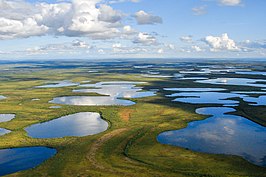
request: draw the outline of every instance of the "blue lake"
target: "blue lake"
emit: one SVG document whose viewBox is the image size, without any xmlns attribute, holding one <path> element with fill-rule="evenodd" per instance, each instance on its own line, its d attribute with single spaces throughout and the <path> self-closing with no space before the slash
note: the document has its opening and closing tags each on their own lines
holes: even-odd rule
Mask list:
<svg viewBox="0 0 266 177">
<path fill-rule="evenodd" d="M 227 89 L 219 88 L 165 88 L 163 89 L 167 91 L 171 91 L 186 92 L 202 92 L 217 91 L 224 91 Z"/>
<path fill-rule="evenodd" d="M 69 136 L 84 136 L 96 134 L 105 131 L 108 127 L 108 123 L 104 120 L 101 117 L 99 113 L 87 112 L 80 112 L 82 113 L 78 113 L 61 117 L 53 120 L 42 123 L 35 124 L 30 126 L 26 128 L 25 129 L 30 137 L 37 138 L 57 138 Z"/>
<path fill-rule="evenodd" d="M 226 85 L 230 85 L 245 86 L 260 87 L 265 88 L 266 86 L 266 84 L 259 83 L 257 82 L 261 82 L 266 83 L 266 80 L 260 79 L 256 79 L 240 78 L 219 78 L 215 79 L 199 80 L 198 80 L 194 82 L 210 84 Z"/>
<path fill-rule="evenodd" d="M 266 96 L 264 95 L 262 95 L 258 97 L 243 97 L 243 100 L 246 102 L 251 102 L 250 105 L 261 106 L 266 106 Z"/>
<path fill-rule="evenodd" d="M 85 106 L 104 106 L 115 105 L 128 106 L 133 105 L 136 103 L 134 102 L 129 100 L 121 99 L 122 98 L 139 98 L 153 96 L 155 95 L 156 91 L 143 91 L 141 87 L 136 87 L 137 84 L 144 84 L 144 82 L 119 81 L 110 81 L 108 82 L 100 82 L 93 84 L 84 84 L 79 86 L 82 87 L 87 87 L 89 88 L 81 89 L 76 89 L 72 91 L 75 93 L 97 93 L 103 95 L 107 95 L 105 96 L 75 96 L 57 97 L 50 101 L 50 103 Z"/>
<path fill-rule="evenodd" d="M 0 128 L 0 136 L 10 133 L 12 131 L 2 128 Z"/>
<path fill-rule="evenodd" d="M 153 67 L 153 65 L 136 65 L 134 66 L 133 67 L 133 68 L 138 69 L 144 69 Z"/>
<path fill-rule="evenodd" d="M 167 131 L 162 133 L 158 135 L 157 139 L 160 143 L 183 147 L 191 150 L 208 153 L 219 154 L 228 154 L 240 156 L 252 163 L 261 166 L 266 166 L 266 128 L 251 121 L 243 117 L 227 114 L 230 112 L 236 111 L 232 108 L 224 107 L 207 107 L 205 108 L 200 108 L 195 111 L 199 114 L 206 115 L 210 115 L 211 117 L 204 120 L 191 122 L 186 128 L 178 130 Z"/>
<path fill-rule="evenodd" d="M 58 88 L 63 87 L 76 86 L 80 84 L 78 83 L 74 83 L 71 81 L 60 81 L 56 82 L 52 82 L 45 85 L 36 86 L 36 88 Z"/>
<path fill-rule="evenodd" d="M 0 176 L 1 176 L 13 173 L 24 170 L 30 169 L 35 167 L 39 165 L 46 160 L 50 158 L 56 154 L 56 150 L 51 148 L 43 147 L 26 147 L 24 148 L 20 148 L 4 149 L 0 149 Z"/>
<path fill-rule="evenodd" d="M 152 74 L 141 74 L 142 77 L 153 78 L 170 78 L 175 76 L 170 75 L 166 75 Z"/>
<path fill-rule="evenodd" d="M 11 120 L 15 118 L 15 114 L 0 114 L 0 122 L 6 122 Z"/>
<path fill-rule="evenodd" d="M 205 80 L 209 78 L 206 77 L 185 77 L 181 78 L 175 78 L 178 80 Z"/>
<path fill-rule="evenodd" d="M 184 103 L 199 104 L 221 104 L 226 105 L 237 104 L 240 102 L 233 100 L 229 100 L 229 98 L 239 97 L 239 94 L 229 93 L 211 92 L 179 92 L 181 93 L 176 93 L 169 95 L 166 96 L 169 97 L 179 97 L 181 98 L 176 98 L 172 101 L 182 102 Z"/>
<path fill-rule="evenodd" d="M 236 72 L 236 74 L 250 75 L 261 75 L 266 76 L 266 72 L 260 71 L 247 71 L 243 72 Z"/>
<path fill-rule="evenodd" d="M 97 88 L 91 89 L 81 89 L 73 90 L 73 92 L 86 93 L 97 93 L 103 95 L 107 95 L 111 97 L 120 98 L 139 98 L 152 96 L 156 95 L 154 91 L 142 91 L 142 88 L 140 87 L 135 87 L 135 85 L 129 84 L 121 84 L 121 83 L 117 85 L 113 84 L 95 85 L 93 86 Z"/>
<path fill-rule="evenodd" d="M 240 98 L 242 99 L 250 105 L 257 106 L 265 106 L 266 104 L 266 92 L 260 91 L 253 91 L 255 92 L 247 91 L 233 91 L 229 93 L 223 92 L 221 91 L 226 91 L 226 89 L 218 88 L 164 88 L 164 90 L 176 92 L 179 92 L 168 95 L 165 96 L 170 97 L 178 97 L 173 100 L 173 101 L 185 103 L 196 104 L 222 104 L 226 106 L 238 106 L 239 101 L 231 100 L 234 98 Z M 254 94 L 259 96 L 253 97 Z"/>
<path fill-rule="evenodd" d="M 48 102 L 52 103 L 69 105 L 86 106 L 105 106 L 116 105 L 127 106 L 134 105 L 135 103 L 135 102 L 128 100 L 118 99 L 113 97 L 107 96 L 67 96 L 65 97 L 57 97 L 50 101 Z"/>
</svg>

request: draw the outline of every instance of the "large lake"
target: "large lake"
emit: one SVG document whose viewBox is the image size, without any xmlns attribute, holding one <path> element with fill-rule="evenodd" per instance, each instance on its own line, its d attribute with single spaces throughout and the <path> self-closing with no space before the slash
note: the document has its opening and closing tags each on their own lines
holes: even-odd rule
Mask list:
<svg viewBox="0 0 266 177">
<path fill-rule="evenodd" d="M 243 86 L 260 87 L 265 88 L 266 86 L 266 84 L 262 84 L 262 83 L 266 83 L 266 80 L 261 79 L 257 79 L 241 78 L 215 78 L 217 79 L 214 79 L 200 80 L 194 82 L 203 83 L 211 84 L 226 85 L 230 85 Z"/>
<path fill-rule="evenodd" d="M 48 102 L 52 103 L 61 104 L 71 105 L 86 106 L 100 106 L 107 105 L 105 106 L 114 105 L 121 105 L 125 106 L 134 105 L 135 103 L 135 102 L 128 100 L 118 99 L 113 97 L 107 96 L 67 96 L 65 97 L 57 97 L 50 101 Z"/>
<path fill-rule="evenodd" d="M 85 106 L 104 106 L 115 105 L 128 106 L 133 105 L 136 103 L 135 102 L 128 100 L 125 99 L 128 98 L 141 98 L 145 97 L 154 96 L 155 95 L 155 91 L 143 91 L 141 87 L 136 87 L 136 84 L 143 84 L 143 82 L 118 81 L 111 81 L 107 82 L 101 82 L 93 84 L 84 84 L 79 86 L 82 87 L 88 87 L 84 89 L 77 89 L 73 90 L 73 92 L 77 93 L 97 93 L 103 95 L 107 95 L 105 96 L 71 96 L 57 97 L 50 101 L 50 103 Z"/>
<path fill-rule="evenodd" d="M 227 114 L 230 112 L 234 112 L 236 109 L 225 107 L 208 107 L 204 108 L 200 108 L 195 111 L 199 114 L 206 115 L 211 115 L 211 117 L 201 121 L 197 121 L 189 123 L 187 127 L 183 129 L 177 130 L 167 131 L 159 134 L 157 138 L 160 143 L 183 147 L 196 151 L 209 153 L 220 154 L 229 154 L 241 156 L 250 162 L 260 166 L 266 166 L 266 128 L 247 119 L 243 117 Z"/>
</svg>

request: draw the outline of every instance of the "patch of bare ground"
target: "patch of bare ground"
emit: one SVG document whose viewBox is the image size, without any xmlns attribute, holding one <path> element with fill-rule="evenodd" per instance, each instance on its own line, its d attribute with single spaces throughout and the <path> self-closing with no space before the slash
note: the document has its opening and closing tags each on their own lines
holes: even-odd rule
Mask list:
<svg viewBox="0 0 266 177">
<path fill-rule="evenodd" d="M 119 117 L 120 116 L 122 120 L 127 121 L 129 121 L 131 117 L 131 113 L 132 114 L 134 110 L 127 108 L 122 109 L 119 113 Z"/>
</svg>

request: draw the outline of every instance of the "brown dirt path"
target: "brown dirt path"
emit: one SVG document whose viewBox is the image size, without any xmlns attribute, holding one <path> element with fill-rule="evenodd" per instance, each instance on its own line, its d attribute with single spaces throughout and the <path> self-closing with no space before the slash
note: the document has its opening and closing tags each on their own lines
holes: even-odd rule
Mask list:
<svg viewBox="0 0 266 177">
<path fill-rule="evenodd" d="M 127 130 L 127 128 L 121 128 L 108 133 L 104 135 L 95 141 L 91 146 L 88 153 L 87 154 L 86 158 L 91 162 L 93 166 L 99 169 L 106 170 L 107 170 L 106 167 L 102 166 L 101 163 L 98 163 L 96 157 L 97 152 L 104 144 L 106 142 L 112 138 L 118 135 Z M 108 169 L 108 171 L 113 172 L 111 169 Z"/>
</svg>

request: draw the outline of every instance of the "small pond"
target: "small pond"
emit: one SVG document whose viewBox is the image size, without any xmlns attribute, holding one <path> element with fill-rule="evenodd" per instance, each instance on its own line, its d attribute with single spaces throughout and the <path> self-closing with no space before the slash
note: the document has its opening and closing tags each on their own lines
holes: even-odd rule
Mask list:
<svg viewBox="0 0 266 177">
<path fill-rule="evenodd" d="M 15 118 L 15 114 L 0 114 L 0 122 L 6 122 L 11 120 Z"/>
<path fill-rule="evenodd" d="M 6 97 L 2 95 L 0 95 L 0 100 L 7 98 Z"/>
<path fill-rule="evenodd" d="M 10 133 L 12 131 L 2 128 L 0 128 L 0 136 Z"/>
<path fill-rule="evenodd" d="M 105 131 L 108 127 L 108 123 L 104 120 L 101 117 L 99 113 L 87 112 L 80 112 L 82 113 L 78 113 L 70 115 L 65 116 L 45 122 L 32 125 L 26 128 L 25 129 L 30 137 L 37 138 L 57 138 L 69 136 L 84 136 L 96 134 Z"/>
<path fill-rule="evenodd" d="M 1 176 L 13 173 L 24 170 L 30 169 L 35 167 L 39 165 L 46 160 L 50 158 L 56 154 L 56 150 L 51 148 L 43 147 L 26 147 L 24 148 L 18 148 L 4 149 L 0 149 L 0 176 Z"/>
<path fill-rule="evenodd" d="M 49 108 L 54 109 L 58 109 L 62 107 L 60 106 L 50 106 Z"/>
<path fill-rule="evenodd" d="M 186 128 L 178 130 L 168 131 L 162 133 L 158 135 L 157 139 L 160 143 L 183 147 L 191 150 L 208 153 L 221 154 L 228 154 L 237 155 L 242 157 L 250 162 L 260 166 L 266 166 L 266 128 L 247 119 L 243 117 L 227 114 L 230 112 L 234 112 L 236 109 L 225 107 L 208 107 L 204 108 L 200 108 L 195 111 L 199 114 L 206 115 L 211 115 L 211 117 L 204 120 L 191 122 Z"/>
<path fill-rule="evenodd" d="M 60 81 L 58 82 L 52 82 L 48 84 L 39 86 L 36 86 L 36 88 L 57 88 L 64 87 L 75 86 L 79 85 L 79 83 L 75 83 L 71 81 Z"/>
</svg>

